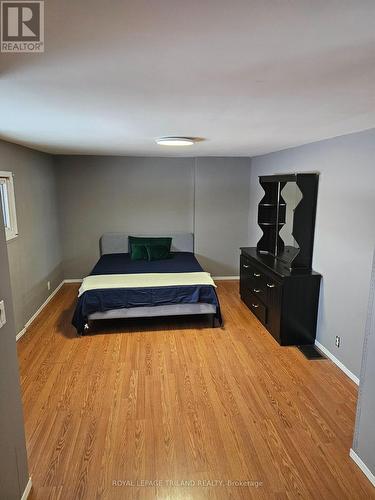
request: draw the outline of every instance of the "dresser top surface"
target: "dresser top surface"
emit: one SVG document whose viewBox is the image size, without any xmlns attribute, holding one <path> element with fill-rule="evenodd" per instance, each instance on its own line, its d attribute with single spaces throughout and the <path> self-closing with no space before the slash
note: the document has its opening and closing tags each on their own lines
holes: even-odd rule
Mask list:
<svg viewBox="0 0 375 500">
<path fill-rule="evenodd" d="M 297 270 L 295 269 L 291 270 L 288 265 L 284 262 L 280 260 L 269 254 L 263 254 L 258 252 L 256 247 L 241 247 L 242 253 L 256 261 L 261 265 L 265 266 L 270 271 L 281 277 L 310 276 L 320 276 L 320 274 L 312 270 Z"/>
</svg>

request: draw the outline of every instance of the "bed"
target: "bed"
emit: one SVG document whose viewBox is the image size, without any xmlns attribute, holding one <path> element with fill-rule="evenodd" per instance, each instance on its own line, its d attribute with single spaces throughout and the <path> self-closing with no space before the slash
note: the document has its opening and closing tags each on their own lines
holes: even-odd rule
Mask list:
<svg viewBox="0 0 375 500">
<path fill-rule="evenodd" d="M 105 233 L 100 240 L 101 257 L 88 277 L 83 280 L 72 322 L 78 334 L 82 334 L 89 329 L 89 322 L 97 320 L 112 319 L 191 315 L 211 315 L 212 326 L 221 325 L 222 319 L 215 285 L 209 274 L 204 272 L 194 255 L 194 235 L 190 233 L 172 234 L 171 259 L 147 261 L 132 260 L 129 251 L 128 235 L 121 233 Z"/>
</svg>

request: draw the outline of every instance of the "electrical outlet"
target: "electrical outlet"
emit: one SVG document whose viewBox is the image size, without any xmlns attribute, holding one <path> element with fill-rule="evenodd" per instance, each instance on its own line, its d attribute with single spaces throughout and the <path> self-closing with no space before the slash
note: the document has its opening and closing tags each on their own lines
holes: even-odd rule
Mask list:
<svg viewBox="0 0 375 500">
<path fill-rule="evenodd" d="M 335 344 L 338 349 L 340 346 L 341 341 L 341 337 L 340 336 L 336 336 L 335 340 Z"/>
<path fill-rule="evenodd" d="M 51 284 L 49 280 L 47 283 L 47 288 L 49 292 L 51 288 Z"/>
<path fill-rule="evenodd" d="M 1 301 L 0 302 L 0 328 L 4 326 L 6 324 L 6 320 L 5 305 L 3 300 Z"/>
</svg>

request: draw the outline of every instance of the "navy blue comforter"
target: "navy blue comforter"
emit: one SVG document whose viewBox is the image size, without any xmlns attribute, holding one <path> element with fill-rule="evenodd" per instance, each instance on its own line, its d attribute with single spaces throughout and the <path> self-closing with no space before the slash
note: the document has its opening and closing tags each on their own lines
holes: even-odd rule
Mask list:
<svg viewBox="0 0 375 500">
<path fill-rule="evenodd" d="M 221 324 L 221 316 L 219 303 L 215 288 L 209 285 L 192 285 L 190 286 L 152 287 L 140 288 L 112 289 L 91 290 L 84 293 L 78 300 L 72 322 L 78 332 L 82 332 L 90 314 L 109 310 L 129 307 L 152 306 L 179 304 L 209 303 L 216 306 L 216 317 Z M 129 254 L 117 254 L 103 255 L 93 269 L 90 275 L 121 274 L 161 273 L 196 272 L 204 271 L 192 253 L 188 252 L 172 253 L 172 259 L 152 261 L 132 261 Z"/>
</svg>

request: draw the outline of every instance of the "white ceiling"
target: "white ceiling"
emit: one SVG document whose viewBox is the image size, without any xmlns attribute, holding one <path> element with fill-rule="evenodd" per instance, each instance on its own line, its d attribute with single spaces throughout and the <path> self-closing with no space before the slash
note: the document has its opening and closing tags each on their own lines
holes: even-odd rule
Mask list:
<svg viewBox="0 0 375 500">
<path fill-rule="evenodd" d="M 228 155 L 252 156 L 369 128 L 375 127 L 375 2 L 371 0 L 196 0 L 186 1 L 178 0 L 46 0 L 46 50 L 44 54 L 0 54 L 0 138 L 52 153 L 179 156 Z M 154 138 L 166 135 L 198 136 L 207 140 L 185 148 L 165 148 L 154 143 Z"/>
</svg>

